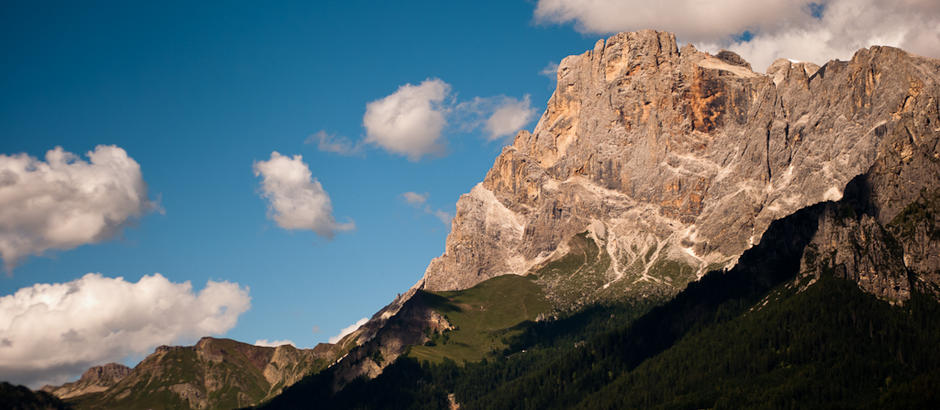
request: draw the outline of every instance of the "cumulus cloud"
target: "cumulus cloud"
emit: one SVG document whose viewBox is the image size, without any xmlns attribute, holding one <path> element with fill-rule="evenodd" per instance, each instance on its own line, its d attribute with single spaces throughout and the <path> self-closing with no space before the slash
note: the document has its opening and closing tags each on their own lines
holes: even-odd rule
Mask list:
<svg viewBox="0 0 940 410">
<path fill-rule="evenodd" d="M 317 179 L 312 177 L 311 171 L 299 154 L 292 157 L 284 156 L 274 151 L 268 161 L 256 161 L 253 166 L 255 175 L 262 177 L 262 196 L 269 201 L 269 216 L 283 229 L 300 229 L 311 230 L 324 237 L 332 238 L 336 232 L 354 229 L 355 225 L 352 221 L 345 223 L 338 223 L 334 220 L 330 198 Z"/>
<path fill-rule="evenodd" d="M 464 129 L 469 131 L 478 128 L 483 128 L 487 140 L 491 141 L 513 135 L 527 125 L 535 117 L 536 111 L 531 105 L 530 95 L 525 95 L 521 100 L 507 96 L 485 97 L 476 97 L 469 101 L 462 102 L 456 106 L 456 111 L 461 117 L 461 121 Z"/>
<path fill-rule="evenodd" d="M 0 154 L 0 255 L 3 259 L 5 268 L 10 271 L 28 255 L 39 255 L 50 249 L 68 250 L 84 244 L 95 243 L 114 237 L 132 220 L 158 207 L 147 198 L 147 189 L 138 164 L 123 149 L 116 146 L 99 145 L 87 154 L 89 162 L 58 147 L 47 152 L 44 161 L 25 154 L 8 155 Z"/>
<path fill-rule="evenodd" d="M 327 133 L 326 131 L 322 130 L 310 136 L 305 141 L 306 144 L 316 144 L 319 151 L 333 153 L 346 156 L 352 156 L 360 153 L 362 149 L 362 143 L 354 143 L 345 137 Z"/>
<path fill-rule="evenodd" d="M 340 341 L 344 337 L 353 332 L 363 325 L 368 321 L 368 317 L 364 317 L 359 320 L 353 324 L 349 326 L 344 328 L 336 335 L 328 339 L 328 343 L 336 343 Z"/>
<path fill-rule="evenodd" d="M 426 193 L 421 194 L 414 192 L 406 192 L 401 195 L 405 202 L 413 207 L 422 211 L 427 214 L 432 215 L 437 218 L 445 224 L 449 226 L 453 217 L 451 214 L 439 209 L 434 211 L 426 202 L 430 194 Z"/>
<path fill-rule="evenodd" d="M 367 136 L 365 141 L 379 146 L 391 152 L 407 156 L 409 160 L 416 161 L 426 155 L 443 153 L 444 144 L 441 140 L 441 133 L 447 124 L 445 100 L 450 92 L 450 85 L 439 79 L 427 79 L 418 85 L 406 84 L 401 86 L 392 94 L 367 104 L 363 122 Z"/>
<path fill-rule="evenodd" d="M 394 93 L 381 99 L 368 103 L 363 121 L 367 136 L 364 142 L 378 146 L 390 152 L 407 156 L 409 160 L 416 161 L 427 155 L 442 154 L 446 145 L 442 134 L 450 124 L 456 129 L 466 132 L 482 129 L 487 140 L 491 141 L 512 135 L 530 122 L 536 113 L 527 94 L 521 99 L 503 96 L 477 97 L 460 103 L 452 94 L 450 85 L 439 79 L 427 79 L 418 85 L 404 84 Z M 320 150 L 345 151 L 359 146 L 346 141 L 337 142 L 327 134 L 317 133 L 312 139 L 325 147 Z"/>
<path fill-rule="evenodd" d="M 525 95 L 522 100 L 518 100 L 511 98 L 504 98 L 488 118 L 485 123 L 485 129 L 487 133 L 487 139 L 491 141 L 513 135 L 520 130 L 534 118 L 536 113 L 531 104 L 529 95 Z"/>
<path fill-rule="evenodd" d="M 720 0 L 705 2 L 694 0 L 666 0 L 658 2 L 643 2 L 636 0 L 539 0 L 534 14 L 537 21 L 547 23 L 574 23 L 577 30 L 588 33 L 606 33 L 652 28 L 675 32 L 680 41 L 693 43 L 712 51 L 724 47 L 738 52 L 758 70 L 762 70 L 777 58 L 790 58 L 822 64 L 833 58 L 847 59 L 859 48 L 875 45 L 897 46 L 917 54 L 940 57 L 940 2 L 932 0 L 832 0 L 808 1 L 774 0 L 758 2 L 746 0 Z"/>
<path fill-rule="evenodd" d="M 277 347 L 283 345 L 290 345 L 296 347 L 296 344 L 290 340 L 279 340 L 269 341 L 266 339 L 259 339 L 254 342 L 254 345 L 258 346 L 267 347 Z"/>
<path fill-rule="evenodd" d="M 553 82 L 557 80 L 557 74 L 559 63 L 554 61 L 550 61 L 542 70 L 540 70 L 539 74 L 548 78 L 553 81 Z"/>
<path fill-rule="evenodd" d="M 125 281 L 122 277 L 109 278 L 97 273 L 91 273 L 68 283 L 36 284 L 0 298 L 0 379 L 33 386 L 49 383 L 58 384 L 76 376 L 92 365 L 121 360 L 127 356 L 150 353 L 157 345 L 175 343 L 187 338 L 222 334 L 234 327 L 239 316 L 251 307 L 247 288 L 242 288 L 237 283 L 209 281 L 203 290 L 195 293 L 190 282 L 174 283 L 159 274 L 144 276 L 137 283 Z"/>
</svg>

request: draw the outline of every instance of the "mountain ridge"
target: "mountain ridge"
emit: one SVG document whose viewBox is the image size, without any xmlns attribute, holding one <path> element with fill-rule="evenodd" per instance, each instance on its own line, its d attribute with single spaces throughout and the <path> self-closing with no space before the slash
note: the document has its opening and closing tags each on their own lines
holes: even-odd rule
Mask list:
<svg viewBox="0 0 940 410">
<path fill-rule="evenodd" d="M 810 204 L 842 197 L 841 187 L 870 167 L 878 154 L 879 142 L 889 127 L 898 127 L 906 112 L 936 110 L 929 97 L 937 94 L 937 62 L 885 46 L 860 50 L 850 62 L 833 61 L 822 67 L 779 59 L 764 75 L 749 71 L 745 62 L 731 52 L 719 53 L 724 59 L 701 52 L 688 45 L 679 49 L 672 34 L 650 31 L 616 34 L 584 54 L 565 58 L 558 67 L 558 86 L 533 133 L 523 131 L 503 150 L 482 183 L 461 199 L 444 254 L 431 262 L 419 286 L 433 290 L 464 289 L 485 278 L 504 273 L 526 274 L 540 262 L 563 256 L 557 249 L 566 239 L 601 223 L 610 240 L 611 280 L 630 275 L 618 268 L 629 265 L 653 246 L 669 246 L 663 258 L 689 264 L 702 276 L 710 264 L 730 266 L 739 254 L 758 241 L 769 222 Z M 920 134 L 935 133 L 934 129 L 920 129 Z"/>
<path fill-rule="evenodd" d="M 132 369 L 116 363 L 89 368 L 78 381 L 58 386 L 44 386 L 42 391 L 50 393 L 78 408 L 118 407 L 125 408 L 174 408 L 179 407 L 199 409 L 232 408 L 253 405 L 276 395 L 305 376 L 325 368 L 343 352 L 343 340 L 336 344 L 321 344 L 312 349 L 298 349 L 291 345 L 283 345 L 275 347 L 258 346 L 222 338 L 203 337 L 193 346 L 160 346 Z"/>
<path fill-rule="evenodd" d="M 779 59 L 763 74 L 752 72 L 746 62 L 734 53 L 723 51 L 714 56 L 687 45 L 679 49 L 672 34 L 649 30 L 616 34 L 584 54 L 566 57 L 559 65 L 556 90 L 533 132 L 520 131 L 511 145 L 504 148 L 482 182 L 460 198 L 443 255 L 433 260 L 417 284 L 376 314 L 363 328 L 360 341 L 374 338 L 419 289 L 434 291 L 463 289 L 502 274 L 533 275 L 567 258 L 579 234 L 596 244 L 600 264 L 590 267 L 594 275 L 583 283 L 542 281 L 547 294 L 574 294 L 554 300 L 562 312 L 600 302 L 655 297 L 667 298 L 711 270 L 733 267 L 742 253 L 758 243 L 771 223 L 812 205 L 841 200 L 849 183 L 863 174 L 880 187 L 865 209 L 877 211 L 855 222 L 880 231 L 940 175 L 940 73 L 940 60 L 915 56 L 896 48 L 876 46 L 858 51 L 850 61 L 832 60 L 823 66 Z M 940 281 L 934 249 L 940 249 L 930 233 L 933 225 L 917 227 L 919 240 L 902 244 L 902 254 L 882 254 L 905 265 L 882 277 L 844 274 L 878 297 L 901 304 L 910 296 L 906 264 L 918 265 L 916 280 L 933 289 Z M 831 249 L 830 268 L 874 266 L 852 255 L 853 249 Z M 824 223 L 824 235 L 833 235 L 833 223 Z M 355 378 L 352 371 L 337 386 Z M 396 355 L 383 351 L 386 363 Z"/>
<path fill-rule="evenodd" d="M 754 73 L 748 63 L 732 52 L 704 53 L 687 44 L 680 49 L 671 33 L 648 30 L 613 35 L 582 55 L 568 56 L 559 64 L 556 89 L 534 131 L 519 131 L 512 144 L 504 148 L 483 180 L 460 199 L 443 255 L 431 261 L 421 279 L 334 347 L 329 347 L 310 372 L 325 370 L 326 376 L 304 378 L 297 392 L 318 382 L 324 395 L 378 375 L 414 346 L 435 344 L 458 331 L 437 298 L 444 292 L 464 291 L 504 275 L 524 276 L 538 286 L 552 308 L 537 319 L 545 322 L 591 306 L 634 302 L 683 304 L 706 277 L 741 278 L 739 286 L 768 290 L 785 282 L 799 294 L 825 278 L 846 279 L 865 292 L 896 306 L 906 306 L 914 295 L 940 295 L 940 62 L 888 47 L 861 48 L 849 61 L 832 60 L 824 65 L 777 60 L 765 73 Z M 198 395 L 208 391 L 194 387 L 176 392 L 191 407 L 216 406 Z M 226 398 L 225 404 L 252 405 L 273 397 L 274 385 L 247 400 Z M 787 276 L 774 277 L 777 267 L 753 259 L 756 254 L 787 264 Z M 682 332 L 663 334 L 672 343 L 685 333 L 687 324 L 669 324 Z M 652 330 L 658 326 L 652 313 L 638 320 Z M 182 350 L 168 348 L 156 352 L 165 355 Z M 426 354 L 447 349 L 415 349 Z M 244 368 L 259 369 L 248 359 Z"/>
</svg>

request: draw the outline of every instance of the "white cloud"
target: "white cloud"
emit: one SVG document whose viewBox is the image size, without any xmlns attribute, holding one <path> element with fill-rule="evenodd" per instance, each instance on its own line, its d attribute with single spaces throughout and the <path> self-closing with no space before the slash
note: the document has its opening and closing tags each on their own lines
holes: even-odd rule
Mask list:
<svg viewBox="0 0 940 410">
<path fill-rule="evenodd" d="M 675 32 L 680 41 L 698 44 L 702 48 L 713 51 L 722 46 L 736 51 L 749 61 L 756 70 L 761 71 L 777 58 L 790 58 L 822 64 L 833 58 L 847 59 L 859 48 L 875 45 L 897 46 L 920 55 L 940 57 L 940 2 L 933 0 L 834 0 L 809 1 L 775 0 L 757 2 L 749 0 L 720 0 L 705 2 L 697 0 L 667 0 L 656 2 L 605 0 L 539 0 L 535 13 L 536 21 L 548 23 L 574 22 L 579 32 L 606 33 L 652 28 Z M 733 41 L 745 30 L 754 35 L 750 41 Z"/>
<path fill-rule="evenodd" d="M 308 166 L 302 160 L 302 156 L 286 157 L 274 151 L 268 161 L 256 161 L 253 166 L 255 175 L 262 177 L 262 196 L 269 201 L 269 215 L 283 229 L 306 229 L 311 230 L 324 237 L 331 238 L 337 231 L 352 230 L 355 226 L 353 222 L 337 223 L 333 217 L 330 197 L 317 179 L 313 178 Z"/>
<path fill-rule="evenodd" d="M 531 105 L 530 99 L 529 95 L 525 95 L 522 100 L 518 100 L 511 98 L 503 98 L 493 111 L 485 123 L 485 129 L 487 133 L 487 139 L 491 141 L 501 138 L 512 136 L 526 125 L 535 117 L 536 111 Z"/>
<path fill-rule="evenodd" d="M 239 316 L 251 307 L 247 288 L 241 288 L 237 283 L 208 281 L 204 289 L 196 293 L 189 282 L 174 283 L 159 274 L 145 276 L 135 283 L 120 278 L 108 278 L 96 273 L 90 273 L 68 283 L 36 284 L 0 298 L 0 379 L 35 386 L 47 383 L 60 383 L 75 377 L 90 366 L 120 360 L 128 356 L 150 353 L 157 345 L 176 343 L 183 339 L 222 334 L 234 327 Z"/>
<path fill-rule="evenodd" d="M 447 123 L 444 102 L 450 92 L 450 86 L 440 79 L 428 79 L 417 85 L 407 84 L 400 86 L 396 92 L 383 98 L 368 103 L 363 120 L 367 135 L 366 142 L 377 145 L 391 152 L 407 156 L 409 160 L 416 161 L 426 155 L 443 153 L 444 145 L 440 138 L 443 130 Z"/>
<path fill-rule="evenodd" d="M 916 54 L 940 58 L 940 2 L 910 0 L 889 2 L 872 0 L 835 0 L 828 2 L 820 20 L 814 20 L 812 25 L 758 35 L 750 41 L 731 44 L 728 48 L 739 53 L 761 71 L 776 59 L 782 57 L 822 64 L 833 58 L 848 60 L 858 49 L 875 45 L 887 45 L 899 47 Z"/>
<path fill-rule="evenodd" d="M 100 145 L 87 154 L 90 163 L 58 147 L 46 153 L 45 162 L 25 154 L 7 155 L 0 154 L 0 255 L 8 272 L 29 255 L 39 255 L 50 249 L 68 250 L 84 244 L 95 243 L 114 237 L 132 220 L 157 207 L 147 196 L 147 189 L 138 164 L 122 149 L 116 146 Z"/>
<path fill-rule="evenodd" d="M 650 28 L 673 32 L 686 41 L 710 41 L 757 28 L 774 29 L 789 24 L 804 22 L 809 15 L 802 10 L 808 2 L 788 0 L 767 0 L 763 1 L 743 0 L 665 0 L 654 2 L 635 0 L 539 0 L 535 12 L 535 17 L 538 22 L 557 23 L 574 22 L 579 31 L 593 33 L 606 33 L 622 31 L 631 31 Z"/>
<path fill-rule="evenodd" d="M 359 320 L 353 324 L 349 326 L 344 328 L 336 335 L 328 339 L 328 343 L 336 343 L 340 341 L 344 337 L 353 332 L 363 325 L 368 321 L 368 317 L 364 317 Z"/>
<path fill-rule="evenodd" d="M 296 344 L 290 340 L 279 340 L 269 341 L 266 339 L 259 339 L 254 342 L 254 345 L 258 346 L 267 347 L 277 347 L 283 345 L 290 345 L 296 347 Z"/>
<path fill-rule="evenodd" d="M 550 61 L 539 73 L 539 74 L 548 78 L 553 81 L 553 82 L 557 80 L 557 74 L 559 63 L 554 61 Z"/>
<path fill-rule="evenodd" d="M 305 143 L 310 144 L 316 144 L 318 149 L 323 152 L 328 152 L 348 156 L 359 154 L 362 150 L 362 146 L 361 142 L 355 144 L 346 137 L 329 134 L 323 130 L 321 130 L 305 139 Z"/>
<path fill-rule="evenodd" d="M 446 225 L 449 225 L 453 217 L 451 214 L 439 209 L 438 210 L 434 210 L 426 203 L 429 196 L 428 193 L 421 194 L 414 192 L 404 192 L 401 196 L 409 205 L 426 213 L 434 216 L 440 220 Z"/>
<path fill-rule="evenodd" d="M 504 137 L 511 136 L 524 127 L 535 117 L 536 111 L 531 105 L 530 95 L 525 95 L 521 100 L 511 97 L 504 96 L 486 97 L 475 97 L 474 99 L 456 104 L 455 111 L 460 117 L 460 122 L 465 131 L 470 131 L 479 128 L 483 128 L 487 141 L 493 141 Z"/>
<path fill-rule="evenodd" d="M 453 215 L 449 213 L 442 210 L 434 210 L 433 215 L 446 225 L 450 225 L 451 222 L 453 218 Z"/>
<path fill-rule="evenodd" d="M 412 205 L 421 205 L 425 203 L 428 197 L 428 193 L 421 194 L 413 192 L 406 192 L 402 194 L 402 196 L 406 202 Z"/>
</svg>

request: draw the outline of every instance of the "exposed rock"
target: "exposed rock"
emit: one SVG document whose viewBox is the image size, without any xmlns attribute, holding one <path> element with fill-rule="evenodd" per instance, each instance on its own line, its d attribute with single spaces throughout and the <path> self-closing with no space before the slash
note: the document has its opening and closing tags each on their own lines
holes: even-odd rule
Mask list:
<svg viewBox="0 0 940 410">
<path fill-rule="evenodd" d="M 779 60 L 764 75 L 753 72 L 741 58 L 727 51 L 713 57 L 688 45 L 679 50 L 672 34 L 650 31 L 616 34 L 584 54 L 563 59 L 558 70 L 558 86 L 533 133 L 522 131 L 500 155 L 482 183 L 458 201 L 457 212 L 444 254 L 430 263 L 420 287 L 433 290 L 465 289 L 498 274 L 527 274 L 547 262 L 564 257 L 567 240 L 598 225 L 607 233 L 603 245 L 612 260 L 606 274 L 606 287 L 626 278 L 648 278 L 621 289 L 626 295 L 652 282 L 677 291 L 687 283 L 669 283 L 648 275 L 650 261 L 643 258 L 651 252 L 693 268 L 699 277 L 712 267 L 732 264 L 745 250 L 759 241 L 770 222 L 816 202 L 841 199 L 844 185 L 891 152 L 914 161 L 915 152 L 903 147 L 921 140 L 920 160 L 937 159 L 939 63 L 888 46 L 859 50 L 850 62 L 832 61 L 823 66 Z M 911 201 L 886 191 L 885 215 L 894 214 Z M 908 141 L 885 142 L 908 132 Z M 628 270 L 630 266 L 643 266 L 642 276 Z"/>
<path fill-rule="evenodd" d="M 385 367 L 399 357 L 408 346 L 420 345 L 430 340 L 429 335 L 454 328 L 441 314 L 431 308 L 426 298 L 435 297 L 421 291 L 416 291 L 399 309 L 395 315 L 382 322 L 382 326 L 375 335 L 340 359 L 333 367 L 335 378 L 334 382 L 336 390 L 356 378 L 362 376 L 372 378 L 380 374 Z"/>
<path fill-rule="evenodd" d="M 232 340 L 204 337 L 193 346 L 161 346 L 134 368 L 113 364 L 91 368 L 76 382 L 45 390 L 65 399 L 69 399 L 79 408 L 151 408 L 156 401 L 166 408 L 182 408 L 205 409 L 242 407 L 253 405 L 276 395 L 308 374 L 323 369 L 341 353 L 336 345 L 321 344 L 314 349 L 298 349 L 287 344 L 275 348 L 251 345 Z"/>
<path fill-rule="evenodd" d="M 431 261 L 422 279 L 342 342 L 359 346 L 338 362 L 346 381 L 359 374 L 375 375 L 384 364 L 366 360 L 379 345 L 386 364 L 408 345 L 424 342 L 419 334 L 429 321 L 408 307 L 419 290 L 464 290 L 494 276 L 535 274 L 558 309 L 574 308 L 603 299 L 661 297 L 673 294 L 710 270 L 734 266 L 745 250 L 761 243 L 772 257 L 776 245 L 802 256 L 803 275 L 831 273 L 857 281 L 862 289 L 900 304 L 917 288 L 940 294 L 940 171 L 940 61 L 917 56 L 886 46 L 859 50 L 849 62 L 835 60 L 823 65 L 779 59 L 764 74 L 753 72 L 746 61 L 726 50 L 713 57 L 688 45 L 680 50 L 672 34 L 648 30 L 614 35 L 584 54 L 566 57 L 558 66 L 556 89 L 533 132 L 519 131 L 512 144 L 504 148 L 482 182 L 460 198 L 443 254 Z M 802 224 L 792 239 L 778 232 L 773 240 L 761 241 L 773 221 L 798 214 Z M 850 199 L 841 202 L 846 186 L 859 175 L 864 181 Z M 745 266 L 768 266 L 769 261 L 752 261 Z M 851 218 L 841 213 L 852 208 Z"/>
<path fill-rule="evenodd" d="M 117 363 L 109 363 L 101 366 L 94 366 L 85 371 L 77 381 L 63 384 L 62 386 L 44 386 L 41 390 L 53 394 L 61 399 L 65 399 L 86 394 L 99 392 L 103 391 L 116 384 L 131 372 L 131 368 Z"/>
</svg>

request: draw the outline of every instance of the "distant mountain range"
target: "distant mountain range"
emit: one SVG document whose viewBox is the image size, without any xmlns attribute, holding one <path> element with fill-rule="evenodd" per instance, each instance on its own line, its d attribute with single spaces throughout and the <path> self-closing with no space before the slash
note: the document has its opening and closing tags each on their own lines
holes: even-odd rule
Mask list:
<svg viewBox="0 0 940 410">
<path fill-rule="evenodd" d="M 936 407 L 940 385 L 940 303 L 940 62 L 886 46 L 859 50 L 850 61 L 831 61 L 822 66 L 779 59 L 762 75 L 733 52 L 704 53 L 689 45 L 679 48 L 672 33 L 644 31 L 616 34 L 584 54 L 568 57 L 559 64 L 556 90 L 534 132 L 523 131 L 503 150 L 482 182 L 461 197 L 443 255 L 433 260 L 421 280 L 338 344 L 310 349 L 257 347 L 223 339 L 204 339 L 192 348 L 160 348 L 131 371 L 116 364 L 90 370 L 78 382 L 45 389 L 79 408 L 229 408 L 263 404 L 270 408 L 441 407 L 479 408 L 792 407 Z"/>
</svg>

